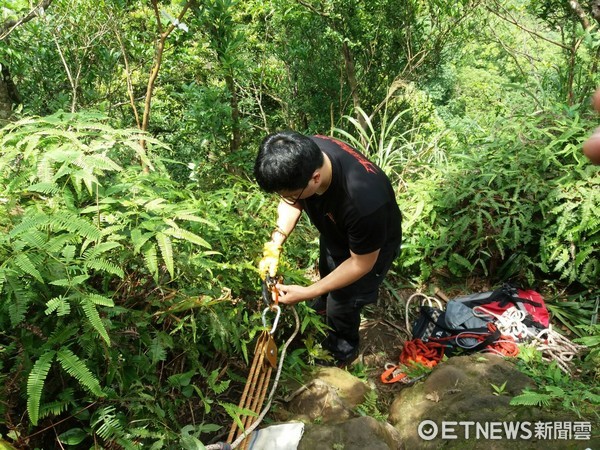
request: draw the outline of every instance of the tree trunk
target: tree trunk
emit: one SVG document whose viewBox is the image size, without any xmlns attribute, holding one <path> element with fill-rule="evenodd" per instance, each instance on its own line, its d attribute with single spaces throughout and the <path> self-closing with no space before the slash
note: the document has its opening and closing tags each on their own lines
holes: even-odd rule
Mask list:
<svg viewBox="0 0 600 450">
<path fill-rule="evenodd" d="M 12 102 L 9 94 L 7 85 L 1 76 L 0 79 L 0 126 L 7 122 L 10 117 L 12 113 Z"/>
<path fill-rule="evenodd" d="M 226 84 L 230 93 L 231 97 L 230 104 L 231 108 L 232 128 L 232 137 L 230 143 L 230 150 L 232 153 L 238 151 L 241 145 L 240 119 L 240 115 L 237 91 L 235 84 L 235 81 L 232 75 L 227 75 L 225 78 Z"/>
<path fill-rule="evenodd" d="M 12 80 L 8 66 L 2 64 L 2 68 L 0 78 L 0 123 L 8 121 L 12 113 L 12 105 L 22 103 L 22 100 L 14 83 Z"/>
<path fill-rule="evenodd" d="M 351 91 L 351 95 L 353 100 L 353 104 L 356 112 L 357 118 L 362 129 L 366 131 L 367 126 L 363 117 L 358 110 L 360 107 L 360 100 L 357 82 L 356 78 L 355 67 L 353 59 L 352 54 L 348 45 L 347 42 L 343 42 L 342 47 L 346 71 L 346 74 Z"/>
</svg>

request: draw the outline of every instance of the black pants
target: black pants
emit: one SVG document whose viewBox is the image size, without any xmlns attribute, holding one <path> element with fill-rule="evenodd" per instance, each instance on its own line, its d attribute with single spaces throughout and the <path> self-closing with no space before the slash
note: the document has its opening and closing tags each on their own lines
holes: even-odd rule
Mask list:
<svg viewBox="0 0 600 450">
<path fill-rule="evenodd" d="M 381 250 L 377 262 L 371 271 L 360 279 L 350 285 L 330 293 L 314 301 L 312 307 L 319 312 L 325 312 L 327 324 L 331 329 L 322 346 L 329 351 L 336 360 L 343 361 L 349 358 L 357 352 L 359 343 L 359 331 L 362 307 L 377 301 L 379 287 L 390 268 L 394 260 L 398 256 L 400 248 L 399 244 Z M 344 261 L 344 258 L 335 258 L 321 239 L 320 248 L 319 270 L 321 278 L 325 277 Z"/>
</svg>

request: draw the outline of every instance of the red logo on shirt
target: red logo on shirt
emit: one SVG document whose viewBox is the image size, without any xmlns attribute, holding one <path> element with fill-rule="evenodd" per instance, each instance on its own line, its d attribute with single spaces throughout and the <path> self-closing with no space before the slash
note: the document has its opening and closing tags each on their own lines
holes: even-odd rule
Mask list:
<svg viewBox="0 0 600 450">
<path fill-rule="evenodd" d="M 323 139 L 328 140 L 336 144 L 345 151 L 350 154 L 365 168 L 367 172 L 372 173 L 376 173 L 376 169 L 375 165 L 366 159 L 365 157 L 358 153 L 346 143 L 330 137 L 318 135 L 316 137 Z"/>
</svg>

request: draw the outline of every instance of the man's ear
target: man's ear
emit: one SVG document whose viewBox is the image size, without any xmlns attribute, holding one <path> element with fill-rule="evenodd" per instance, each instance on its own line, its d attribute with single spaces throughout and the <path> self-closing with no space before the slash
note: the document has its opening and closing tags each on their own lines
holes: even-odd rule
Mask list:
<svg viewBox="0 0 600 450">
<path fill-rule="evenodd" d="M 313 173 L 312 178 L 314 180 L 316 184 L 317 183 L 320 181 L 321 177 L 321 172 L 318 170 L 317 170 Z"/>
</svg>

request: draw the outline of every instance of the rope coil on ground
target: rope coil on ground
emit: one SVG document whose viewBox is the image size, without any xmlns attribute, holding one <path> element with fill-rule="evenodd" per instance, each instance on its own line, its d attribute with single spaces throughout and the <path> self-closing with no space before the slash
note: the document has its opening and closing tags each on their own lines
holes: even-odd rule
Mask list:
<svg viewBox="0 0 600 450">
<path fill-rule="evenodd" d="M 556 361 L 557 365 L 567 374 L 571 374 L 571 370 L 568 365 L 579 352 L 587 347 L 574 343 L 564 336 L 553 330 L 551 326 L 541 331 L 533 337 L 531 344 L 542 353 L 542 360 L 547 361 Z"/>
<path fill-rule="evenodd" d="M 435 303 L 440 310 L 444 309 L 442 302 L 438 299 L 434 297 L 428 296 L 422 293 L 417 292 L 411 295 L 407 300 L 405 306 L 405 323 L 407 331 L 411 330 L 409 319 L 409 306 L 414 298 L 422 297 L 423 298 L 420 304 L 422 307 L 426 303 L 430 308 Z"/>
<path fill-rule="evenodd" d="M 491 312 L 480 306 L 474 308 L 474 314 L 479 317 L 484 317 L 480 314 L 493 317 L 502 333 L 509 335 L 519 341 L 524 341 L 529 340 L 531 345 L 542 353 L 542 360 L 549 362 L 556 361 L 557 365 L 566 373 L 571 374 L 568 364 L 585 347 L 574 343 L 561 334 L 553 330 L 551 326 L 540 331 L 536 334 L 531 331 L 524 322 L 527 316 L 526 312 L 513 307 L 508 308 L 502 315 L 498 315 Z"/>
</svg>

